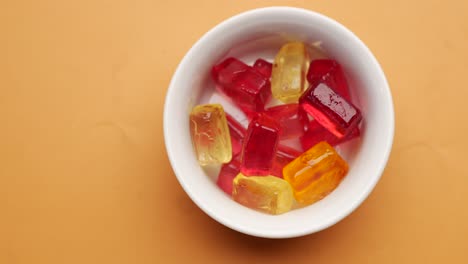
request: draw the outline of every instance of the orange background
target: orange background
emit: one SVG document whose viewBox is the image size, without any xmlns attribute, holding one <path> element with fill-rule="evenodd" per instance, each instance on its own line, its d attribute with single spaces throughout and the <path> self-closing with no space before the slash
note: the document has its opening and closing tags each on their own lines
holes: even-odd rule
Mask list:
<svg viewBox="0 0 468 264">
<path fill-rule="evenodd" d="M 25 263 L 189 263 L 202 260 L 206 263 L 368 263 L 468 263 L 468 172 L 467 168 L 468 60 L 468 5 L 466 1 L 406 1 L 402 0 L 382 1 L 294 1 L 222 1 L 96 0 L 74 1 L 46 0 L 3 0 L 0 6 L 0 264 Z M 194 42 L 213 26 L 234 14 L 257 7 L 270 5 L 301 6 L 331 16 L 351 29 L 370 47 L 386 72 L 394 98 L 396 117 L 396 132 L 393 150 L 384 175 L 368 199 L 351 215 L 333 227 L 309 236 L 286 240 L 270 240 L 251 237 L 233 231 L 214 221 L 197 208 L 180 187 L 168 162 L 163 141 L 162 116 L 164 97 L 171 77 L 178 63 Z"/>
</svg>

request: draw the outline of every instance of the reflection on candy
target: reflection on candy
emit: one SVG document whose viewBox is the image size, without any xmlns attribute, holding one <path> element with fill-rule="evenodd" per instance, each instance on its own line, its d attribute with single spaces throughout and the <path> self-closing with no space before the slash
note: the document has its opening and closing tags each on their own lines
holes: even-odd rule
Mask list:
<svg viewBox="0 0 468 264">
<path fill-rule="evenodd" d="M 357 127 L 362 118 L 360 111 L 354 105 L 338 94 L 322 79 L 318 79 L 311 83 L 310 88 L 301 96 L 300 101 L 301 106 L 319 123 L 337 137 L 342 138 L 346 136 Z"/>
<path fill-rule="evenodd" d="M 219 64 L 213 67 L 212 74 L 213 79 L 216 83 L 219 90 L 226 95 L 245 112 L 248 116 L 253 117 L 258 111 L 263 111 L 265 103 L 271 98 L 270 81 L 251 67 L 236 59 L 232 58 L 228 58 Z"/>
<path fill-rule="evenodd" d="M 300 203 L 305 205 L 314 203 L 324 197 L 336 188 L 348 171 L 348 165 L 336 152 L 332 146 L 325 142 L 321 142 L 310 149 L 288 164 L 283 170 L 284 179 L 290 183 L 293 189 L 296 200 Z"/>
<path fill-rule="evenodd" d="M 279 138 L 280 129 L 276 121 L 262 113 L 253 119 L 249 125 L 243 148 L 241 163 L 241 172 L 245 175 L 249 176 L 254 175 L 258 176 L 263 175 L 269 175 L 271 171 Z"/>
<path fill-rule="evenodd" d="M 286 103 L 297 102 L 297 100 L 305 90 L 307 87 L 307 81 L 306 79 L 307 69 L 309 62 L 309 57 L 305 45 L 300 42 L 293 42 L 283 45 L 274 60 L 271 78 L 271 87 L 273 96 L 278 99 Z"/>
<path fill-rule="evenodd" d="M 230 135 L 224 111 L 221 105 L 217 104 L 206 104 L 204 105 L 199 105 L 194 107 L 190 115 L 190 127 L 192 140 L 198 160 L 199 164 L 203 166 L 205 165 L 212 164 L 226 163 L 230 161 L 232 157 L 232 151 Z"/>
<path fill-rule="evenodd" d="M 290 210 L 293 204 L 293 193 L 290 185 L 285 180 L 272 176 L 253 176 L 247 177 L 241 173 L 233 180 L 233 188 L 232 197 L 237 202 L 248 207 L 272 214 L 281 214 Z"/>
</svg>

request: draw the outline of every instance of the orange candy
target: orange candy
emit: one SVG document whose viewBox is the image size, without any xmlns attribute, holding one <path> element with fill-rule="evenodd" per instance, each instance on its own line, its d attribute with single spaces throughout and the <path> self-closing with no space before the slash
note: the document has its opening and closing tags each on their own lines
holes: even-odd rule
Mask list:
<svg viewBox="0 0 468 264">
<path fill-rule="evenodd" d="M 308 205 L 320 200 L 335 189 L 337 187 L 348 171 L 348 165 L 334 149 L 334 148 L 324 141 L 317 144 L 292 161 L 283 168 L 283 175 L 285 180 L 289 182 L 293 189 L 294 195 L 297 201 L 304 205 Z"/>
</svg>

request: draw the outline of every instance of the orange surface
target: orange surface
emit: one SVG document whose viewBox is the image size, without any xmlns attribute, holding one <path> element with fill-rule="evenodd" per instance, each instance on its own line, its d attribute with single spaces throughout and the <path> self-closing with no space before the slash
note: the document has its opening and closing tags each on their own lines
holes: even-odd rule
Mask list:
<svg viewBox="0 0 468 264">
<path fill-rule="evenodd" d="M 337 187 L 348 172 L 349 168 L 347 163 L 325 140 L 318 143 L 285 166 L 283 172 L 284 179 L 289 182 L 294 191 L 294 196 L 296 201 L 303 205 L 310 205 L 324 198 Z"/>
<path fill-rule="evenodd" d="M 467 141 L 468 55 L 468 1 L 403 0 L 381 1 L 305 1 L 191 1 L 127 0 L 115 1 L 3 0 L 0 4 L 0 191 L 0 264 L 44 263 L 192 263 L 196 260 L 204 260 L 208 263 L 287 263 L 468 263 L 468 191 Z M 333 227 L 313 235 L 289 240 L 270 240 L 250 237 L 231 230 L 214 221 L 197 208 L 183 191 L 174 176 L 165 153 L 162 131 L 162 109 L 168 83 L 178 63 L 193 43 L 209 29 L 227 17 L 252 8 L 276 4 L 299 6 L 322 12 L 345 24 L 366 42 L 379 60 L 388 77 L 394 97 L 396 116 L 396 131 L 393 151 L 384 175 L 369 198 L 351 215 Z"/>
</svg>

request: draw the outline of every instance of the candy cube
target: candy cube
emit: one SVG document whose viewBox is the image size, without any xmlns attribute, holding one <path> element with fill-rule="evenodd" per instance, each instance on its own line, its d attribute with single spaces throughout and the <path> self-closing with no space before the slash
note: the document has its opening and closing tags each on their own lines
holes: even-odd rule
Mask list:
<svg viewBox="0 0 468 264">
<path fill-rule="evenodd" d="M 286 104 L 273 107 L 266 110 L 265 113 L 270 117 L 277 121 L 277 122 L 281 127 L 281 139 L 287 139 L 302 136 L 306 130 L 309 120 L 305 111 L 301 108 L 299 104 L 295 103 L 293 104 Z"/>
<path fill-rule="evenodd" d="M 213 79 L 217 84 L 222 86 L 227 85 L 231 85 L 236 75 L 242 72 L 247 71 L 250 67 L 241 61 L 231 57 L 226 59 L 217 65 L 214 66 L 212 70 L 212 75 Z"/>
<path fill-rule="evenodd" d="M 233 181 L 235 177 L 239 174 L 240 170 L 240 161 L 235 157 L 228 163 L 223 165 L 218 175 L 217 184 L 224 192 L 231 196 L 232 195 Z"/>
<path fill-rule="evenodd" d="M 283 168 L 293 160 L 302 154 L 298 151 L 294 149 L 284 145 L 278 145 L 276 155 L 271 173 L 271 175 L 283 178 Z"/>
<path fill-rule="evenodd" d="M 262 59 L 257 59 L 254 64 L 253 67 L 256 71 L 260 73 L 265 77 L 269 79 L 271 77 L 272 69 L 272 64 Z"/>
<path fill-rule="evenodd" d="M 226 95 L 245 112 L 248 116 L 253 117 L 256 113 L 264 110 L 264 106 L 271 96 L 270 83 L 268 79 L 252 68 L 233 58 L 229 58 L 212 68 L 212 74 L 213 78 L 216 83 L 219 90 Z"/>
<path fill-rule="evenodd" d="M 305 205 L 313 203 L 321 199 L 331 192 L 337 187 L 348 171 L 348 165 L 327 142 L 320 142 L 284 167 L 283 171 L 284 179 L 290 183 L 293 189 L 296 200 L 300 203 Z"/>
<path fill-rule="evenodd" d="M 301 97 L 299 101 L 304 110 L 312 116 L 319 123 L 337 137 L 342 138 L 346 136 L 358 126 L 362 118 L 361 113 L 358 108 L 334 91 L 329 85 L 329 84 L 322 79 L 314 80 L 309 88 Z"/>
<path fill-rule="evenodd" d="M 228 114 L 226 114 L 227 121 L 230 133 L 231 141 L 233 156 L 235 156 L 241 152 L 242 150 L 243 143 L 246 132 L 246 129 L 238 122 L 231 116 Z"/>
<path fill-rule="evenodd" d="M 254 176 L 246 177 L 241 173 L 233 180 L 233 189 L 232 196 L 235 201 L 245 206 L 272 214 L 281 214 L 290 210 L 293 204 L 293 193 L 290 185 L 285 180 L 272 176 Z"/>
<path fill-rule="evenodd" d="M 272 167 L 279 138 L 280 129 L 276 121 L 261 112 L 254 118 L 249 125 L 243 148 L 241 162 L 241 172 L 245 175 L 250 176 L 254 175 L 256 176 L 269 175 Z"/>
<path fill-rule="evenodd" d="M 308 125 L 308 129 L 300 139 L 301 145 L 303 149 L 308 149 L 312 147 L 318 143 L 322 141 L 326 141 L 328 143 L 333 146 L 340 144 L 360 136 L 360 131 L 358 127 L 351 131 L 352 132 L 345 137 L 341 138 L 337 137 L 326 129 L 315 120 L 312 120 Z"/>
<path fill-rule="evenodd" d="M 341 67 L 337 61 L 329 59 L 321 59 L 319 60 L 315 60 L 311 62 L 307 75 L 307 80 L 311 83 L 317 80 L 321 79 L 327 83 L 334 91 L 343 97 L 350 102 L 350 97 L 348 85 L 343 71 Z"/>
<path fill-rule="evenodd" d="M 296 102 L 297 100 L 307 88 L 307 84 L 306 75 L 309 62 L 309 57 L 305 45 L 300 42 L 292 42 L 283 45 L 274 60 L 271 78 L 271 89 L 274 97 L 286 103 Z"/>
<path fill-rule="evenodd" d="M 225 113 L 222 106 L 218 104 L 207 104 L 195 106 L 192 110 L 190 116 L 190 129 L 193 143 L 199 164 L 202 166 L 212 164 L 226 163 L 230 161 L 232 157 L 232 149 L 230 136 Z"/>
</svg>

